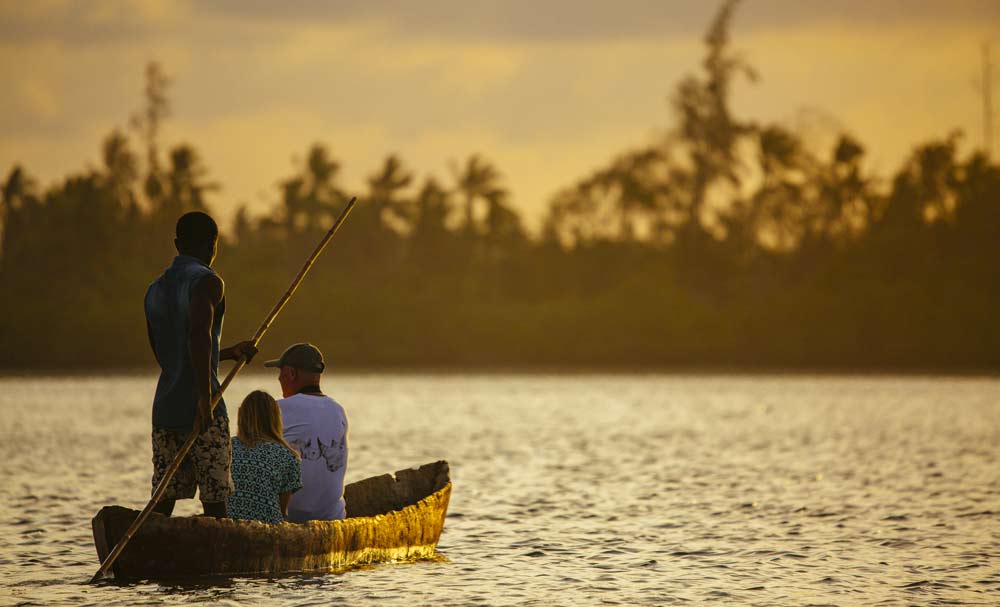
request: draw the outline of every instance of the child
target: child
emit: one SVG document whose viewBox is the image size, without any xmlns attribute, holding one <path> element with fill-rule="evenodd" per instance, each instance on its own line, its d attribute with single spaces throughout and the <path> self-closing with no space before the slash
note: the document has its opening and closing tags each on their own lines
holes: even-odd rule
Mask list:
<svg viewBox="0 0 1000 607">
<path fill-rule="evenodd" d="M 281 411 L 275 400 L 266 392 L 258 390 L 249 394 L 242 403 L 238 412 L 238 435 L 232 439 L 232 475 L 236 491 L 228 500 L 228 513 L 231 518 L 251 520 L 274 524 L 285 522 L 290 495 L 302 487 L 301 480 L 300 455 L 283 439 Z"/>
</svg>

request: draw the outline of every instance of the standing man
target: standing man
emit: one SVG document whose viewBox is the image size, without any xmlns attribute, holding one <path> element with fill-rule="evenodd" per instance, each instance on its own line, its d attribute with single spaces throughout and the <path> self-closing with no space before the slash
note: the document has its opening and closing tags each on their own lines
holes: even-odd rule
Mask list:
<svg viewBox="0 0 1000 607">
<path fill-rule="evenodd" d="M 224 282 L 211 267 L 217 253 L 218 229 L 214 220 L 205 213 L 191 211 L 177 221 L 175 244 L 178 254 L 165 272 L 150 285 L 145 296 L 145 313 L 150 344 L 161 370 L 154 399 L 152 417 L 153 485 L 154 491 L 191 431 L 198 432 L 198 437 L 154 510 L 169 517 L 177 499 L 194 499 L 196 486 L 206 515 L 225 518 L 227 498 L 232 492 L 229 420 L 224 401 L 220 399 L 213 413 L 210 398 L 219 390 L 218 365 L 220 360 L 250 359 L 257 353 L 251 342 L 242 342 L 230 348 L 220 349 L 220 339 L 225 309 Z"/>
<path fill-rule="evenodd" d="M 337 520 L 345 518 L 346 510 L 343 495 L 348 453 L 348 421 L 343 406 L 321 392 L 320 381 L 325 365 L 321 352 L 313 344 L 299 343 L 287 348 L 279 359 L 265 362 L 264 367 L 280 368 L 279 380 L 284 398 L 279 401 L 284 428 L 284 438 L 301 454 L 301 474 L 302 488 L 292 495 L 288 508 L 288 521 L 299 523 L 315 520 Z"/>
</svg>

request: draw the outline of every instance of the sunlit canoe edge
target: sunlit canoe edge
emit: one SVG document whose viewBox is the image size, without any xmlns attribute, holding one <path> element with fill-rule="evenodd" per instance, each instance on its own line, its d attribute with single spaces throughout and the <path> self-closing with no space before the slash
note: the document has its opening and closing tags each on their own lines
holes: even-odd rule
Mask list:
<svg viewBox="0 0 1000 607">
<path fill-rule="evenodd" d="M 198 516 L 169 518 L 154 514 L 138 531 L 112 568 L 116 580 L 179 579 L 203 576 L 265 576 L 279 574 L 343 571 L 369 564 L 434 559 L 438 541 L 443 528 L 451 491 L 449 466 L 444 460 L 413 468 L 365 479 L 344 487 L 348 518 L 338 521 L 313 521 L 303 524 L 284 523 L 279 525 Z M 91 520 L 99 559 L 103 561 L 139 512 L 119 506 L 106 506 Z"/>
</svg>

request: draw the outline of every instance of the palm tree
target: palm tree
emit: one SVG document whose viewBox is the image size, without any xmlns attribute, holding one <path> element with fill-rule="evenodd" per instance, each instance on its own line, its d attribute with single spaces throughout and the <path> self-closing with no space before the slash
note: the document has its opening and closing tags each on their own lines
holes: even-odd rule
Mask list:
<svg viewBox="0 0 1000 607">
<path fill-rule="evenodd" d="M 333 159 L 324 144 L 316 143 L 309 150 L 305 164 L 300 174 L 291 177 L 279 183 L 282 194 L 282 202 L 285 210 L 284 217 L 286 229 L 289 234 L 300 229 L 313 227 L 336 213 L 337 207 L 345 200 L 345 193 L 335 184 L 340 167 L 339 163 Z"/>
<path fill-rule="evenodd" d="M 19 165 L 12 168 L 6 180 L 0 188 L 0 200 L 3 204 L 3 209 L 6 211 L 18 210 L 25 199 L 33 198 L 36 186 L 34 179 L 27 175 L 23 168 Z"/>
<path fill-rule="evenodd" d="M 446 220 L 452 209 L 449 192 L 445 189 L 432 177 L 428 177 L 416 197 L 414 207 L 414 214 L 410 236 L 410 241 L 417 258 L 436 258 L 438 253 L 444 250 L 450 233 L 446 225 Z"/>
<path fill-rule="evenodd" d="M 807 236 L 812 243 L 828 243 L 858 235 L 872 219 L 872 179 L 863 175 L 861 165 L 865 151 L 861 144 L 848 135 L 842 135 L 834 147 L 831 164 L 820 169 L 818 200 L 811 210 L 811 220 L 807 226 Z"/>
<path fill-rule="evenodd" d="M 732 225 L 739 225 L 743 238 L 742 245 L 751 246 L 766 243 L 768 248 L 789 251 L 800 243 L 806 228 L 806 202 L 803 193 L 804 177 L 814 163 L 803 148 L 800 140 L 785 129 L 771 125 L 758 130 L 758 158 L 762 176 L 761 185 L 749 200 L 749 207 Z"/>
<path fill-rule="evenodd" d="M 413 174 L 404 169 L 398 156 L 392 154 L 387 157 L 381 169 L 375 174 L 368 178 L 368 183 L 370 191 L 369 197 L 372 207 L 372 212 L 378 229 L 382 228 L 387 220 L 391 222 L 395 221 L 405 224 L 411 224 L 413 220 L 413 211 L 410 201 L 398 197 L 398 193 L 409 186 L 413 179 Z"/>
<path fill-rule="evenodd" d="M 337 175 L 340 169 L 340 164 L 332 158 L 327 148 L 320 144 L 314 144 L 310 150 L 307 160 L 306 185 L 305 197 L 303 201 L 305 214 L 307 219 L 307 225 L 312 226 L 322 219 L 327 219 L 335 214 L 337 205 L 341 203 L 345 196 L 343 192 L 335 183 Z"/>
<path fill-rule="evenodd" d="M 495 167 L 475 153 L 467 159 L 464 168 L 456 172 L 456 190 L 463 197 L 464 215 L 465 219 L 463 228 L 466 234 L 471 237 L 478 232 L 475 217 L 475 204 L 481 200 L 488 202 L 489 198 L 505 195 L 506 191 L 500 184 L 501 175 Z"/>
<path fill-rule="evenodd" d="M 287 234 L 290 235 L 296 230 L 296 222 L 301 215 L 304 207 L 303 198 L 303 193 L 305 180 L 300 176 L 295 176 L 279 182 L 279 188 L 282 193 L 282 203 L 284 207 L 284 221 Z"/>
<path fill-rule="evenodd" d="M 616 160 L 610 168 L 597 176 L 598 183 L 612 196 L 610 203 L 618 219 L 618 232 L 616 236 L 625 241 L 631 241 L 637 238 L 637 225 L 641 222 L 651 226 L 656 222 L 663 209 L 664 202 L 663 198 L 669 189 L 669 185 L 666 180 L 669 176 L 669 161 L 663 150 L 656 147 L 649 147 L 628 153 Z"/>
<path fill-rule="evenodd" d="M 137 156 L 132 152 L 127 137 L 115 128 L 105 139 L 102 146 L 102 157 L 108 180 L 114 189 L 125 191 L 130 190 L 139 177 L 139 162 Z"/>
<path fill-rule="evenodd" d="M 957 199 L 956 190 L 961 170 L 956 158 L 959 135 L 954 134 L 943 141 L 933 142 L 918 147 L 901 171 L 897 174 L 887 206 L 880 219 L 883 228 L 915 231 L 927 224 L 939 221 L 953 221 Z"/>
<path fill-rule="evenodd" d="M 0 188 L 0 268 L 11 262 L 10 257 L 12 252 L 16 247 L 12 237 L 27 237 L 32 232 L 23 228 L 28 222 L 28 213 L 37 205 L 36 182 L 25 172 L 21 166 L 15 166 L 10 172 Z"/>
<path fill-rule="evenodd" d="M 167 189 L 166 194 L 167 205 L 174 215 L 192 210 L 205 210 L 207 206 L 205 196 L 207 192 L 219 190 L 218 183 L 204 181 L 208 173 L 196 151 L 192 146 L 185 144 L 172 149 L 170 156 L 171 165 L 166 178 Z"/>
<path fill-rule="evenodd" d="M 489 253 L 494 257 L 500 257 L 505 249 L 516 245 L 524 240 L 525 236 L 519 216 L 508 203 L 508 192 L 497 189 L 486 194 L 487 210 L 486 225 L 487 231 L 486 236 Z"/>
</svg>

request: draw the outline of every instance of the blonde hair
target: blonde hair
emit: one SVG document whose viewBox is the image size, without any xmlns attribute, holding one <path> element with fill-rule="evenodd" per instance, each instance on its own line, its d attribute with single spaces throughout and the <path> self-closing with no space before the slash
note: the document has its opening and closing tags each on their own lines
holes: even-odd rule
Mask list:
<svg viewBox="0 0 1000 607">
<path fill-rule="evenodd" d="M 237 436 L 246 447 L 251 448 L 262 442 L 272 442 L 282 445 L 290 450 L 296 458 L 300 458 L 299 454 L 283 437 L 283 424 L 280 408 L 273 397 L 266 392 L 259 390 L 255 390 L 246 396 L 239 408 L 238 415 L 238 431 Z"/>
</svg>

